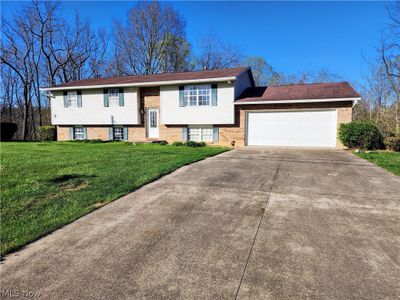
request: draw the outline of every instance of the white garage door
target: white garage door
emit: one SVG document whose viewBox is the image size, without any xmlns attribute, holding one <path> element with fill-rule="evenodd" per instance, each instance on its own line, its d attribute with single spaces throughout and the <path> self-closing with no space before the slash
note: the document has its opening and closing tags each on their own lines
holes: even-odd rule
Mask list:
<svg viewBox="0 0 400 300">
<path fill-rule="evenodd" d="M 335 147 L 336 143 L 336 137 L 337 115 L 336 110 L 326 110 L 322 111 L 317 111 L 257 112 L 248 113 L 247 134 L 247 145 L 280 146 L 295 146 L 318 147 Z"/>
</svg>

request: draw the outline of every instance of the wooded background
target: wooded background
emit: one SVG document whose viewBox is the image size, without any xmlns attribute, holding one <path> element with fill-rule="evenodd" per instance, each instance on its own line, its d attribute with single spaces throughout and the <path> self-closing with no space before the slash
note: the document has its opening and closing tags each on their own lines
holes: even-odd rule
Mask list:
<svg viewBox="0 0 400 300">
<path fill-rule="evenodd" d="M 323 69 L 315 73 L 306 71 L 298 74 L 285 74 L 278 71 L 262 57 L 257 56 L 245 57 L 237 47 L 228 44 L 215 35 L 204 36 L 196 47 L 192 46 L 185 33 L 186 22 L 182 15 L 169 4 L 154 2 L 139 2 L 129 12 L 127 18 L 116 21 L 111 31 L 94 30 L 89 22 L 80 18 L 79 14 L 75 15 L 72 22 L 62 17 L 59 3 L 50 1 L 42 2 L 35 1 L 21 4 L 19 14 L 10 19 L 2 18 L 0 59 L 1 67 L 1 105 L 1 121 L 17 123 L 19 129 L 14 139 L 27 140 L 36 140 L 38 126 L 50 124 L 50 112 L 48 100 L 45 95 L 40 93 L 39 88 L 86 78 L 216 69 L 241 66 L 251 66 L 257 85 L 299 84 L 318 82 L 347 80 L 327 70 Z M 400 136 L 400 5 L 398 1 L 388 7 L 388 20 L 386 28 L 382 28 L 382 38 L 377 42 L 376 58 L 368 61 L 369 71 L 362 82 L 349 81 L 362 96 L 362 101 L 355 107 L 354 116 L 356 120 L 370 121 L 378 125 L 384 136 Z"/>
</svg>

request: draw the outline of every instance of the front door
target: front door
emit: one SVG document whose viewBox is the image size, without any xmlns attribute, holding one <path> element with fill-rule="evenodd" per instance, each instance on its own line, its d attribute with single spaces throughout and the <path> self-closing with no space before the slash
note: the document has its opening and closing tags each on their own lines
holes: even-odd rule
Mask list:
<svg viewBox="0 0 400 300">
<path fill-rule="evenodd" d="M 148 138 L 159 138 L 159 126 L 158 109 L 148 109 L 147 114 L 147 134 Z"/>
</svg>

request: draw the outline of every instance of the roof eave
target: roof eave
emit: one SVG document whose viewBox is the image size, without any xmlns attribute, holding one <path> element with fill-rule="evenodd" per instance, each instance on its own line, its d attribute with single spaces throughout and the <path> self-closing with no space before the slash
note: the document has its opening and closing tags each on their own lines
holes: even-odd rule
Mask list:
<svg viewBox="0 0 400 300">
<path fill-rule="evenodd" d="M 225 81 L 232 81 L 236 80 L 236 76 L 229 76 L 227 77 L 208 78 L 200 79 L 178 80 L 156 81 L 151 82 L 133 83 L 113 84 L 93 85 L 79 86 L 57 87 L 48 87 L 40 88 L 41 91 L 55 91 L 85 89 L 105 88 L 120 87 L 149 87 L 154 86 L 183 84 L 200 83 L 218 82 Z"/>
</svg>

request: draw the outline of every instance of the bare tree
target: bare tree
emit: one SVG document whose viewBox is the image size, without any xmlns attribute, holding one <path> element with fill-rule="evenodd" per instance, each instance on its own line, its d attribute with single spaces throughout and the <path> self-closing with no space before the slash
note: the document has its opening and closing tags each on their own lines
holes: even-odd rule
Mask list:
<svg viewBox="0 0 400 300">
<path fill-rule="evenodd" d="M 390 23 L 388 27 L 386 32 L 383 37 L 381 48 L 381 57 L 385 68 L 385 72 L 388 81 L 394 93 L 395 97 L 394 104 L 394 112 L 396 124 L 396 135 L 400 135 L 400 41 L 400 3 L 395 1 L 395 4 L 389 7 L 388 10 L 390 19 Z"/>
<path fill-rule="evenodd" d="M 109 69 L 109 73 L 116 75 L 149 74 L 164 72 L 174 72 L 186 69 L 187 65 L 187 57 L 189 47 L 185 37 L 185 22 L 182 16 L 168 4 L 161 4 L 154 1 L 152 2 L 139 2 L 129 11 L 127 23 L 123 24 L 116 22 L 114 33 L 115 40 L 114 45 L 114 55 Z"/>
<path fill-rule="evenodd" d="M 274 69 L 263 57 L 254 56 L 245 58 L 243 65 L 251 67 L 254 79 L 257 86 L 269 85 L 277 85 L 280 81 L 280 74 L 276 71 Z"/>
<path fill-rule="evenodd" d="M 218 36 L 214 34 L 210 34 L 200 40 L 197 50 L 194 54 L 194 68 L 197 70 L 208 70 L 229 68 L 241 66 L 243 58 L 240 50 L 236 47 L 232 45 L 224 43 L 221 40 Z"/>
<path fill-rule="evenodd" d="M 35 75 L 32 67 L 34 58 L 35 46 L 34 36 L 33 35 L 24 19 L 18 19 L 12 24 L 3 19 L 2 31 L 3 37 L 1 45 L 0 60 L 1 63 L 6 65 L 15 73 L 21 84 L 22 92 L 22 105 L 23 109 L 22 114 L 22 139 L 27 141 L 29 130 L 29 117 L 30 107 L 32 104 L 32 91 Z"/>
<path fill-rule="evenodd" d="M 56 2 L 45 2 L 35 0 L 28 4 L 23 4 L 18 14 L 11 20 L 3 20 L 0 58 L 2 66 L 6 66 L 10 73 L 6 82 L 2 77 L 2 83 L 15 88 L 12 95 L 5 93 L 1 94 L 10 98 L 2 102 L 15 104 L 8 107 L 15 111 L 14 115 L 21 118 L 22 127 L 21 136 L 24 140 L 35 137 L 36 125 L 42 125 L 49 120 L 49 116 L 44 116 L 42 112 L 50 112 L 46 105 L 46 100 L 40 92 L 40 87 L 91 77 L 98 77 L 103 74 L 106 63 L 105 59 L 108 43 L 104 32 L 95 33 L 91 28 L 89 22 L 81 19 L 77 13 L 73 23 L 68 23 L 59 16 L 59 8 Z"/>
</svg>

